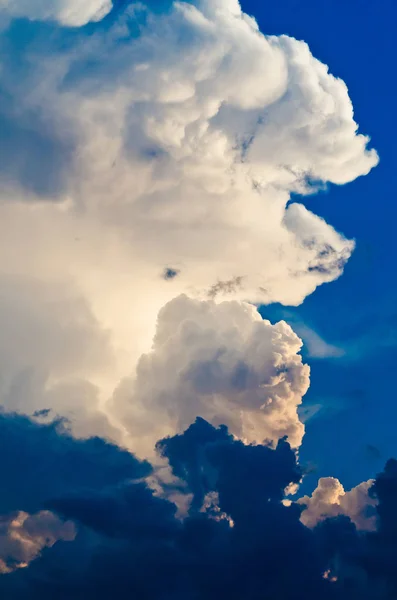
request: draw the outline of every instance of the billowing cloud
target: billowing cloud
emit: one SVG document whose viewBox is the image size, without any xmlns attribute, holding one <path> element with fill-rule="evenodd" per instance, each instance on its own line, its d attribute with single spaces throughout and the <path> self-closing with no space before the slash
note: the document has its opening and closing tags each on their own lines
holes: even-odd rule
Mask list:
<svg viewBox="0 0 397 600">
<path fill-rule="evenodd" d="M 222 302 L 195 300 L 183 295 L 168 303 L 159 314 L 152 350 L 140 358 L 135 378 L 125 380 L 117 391 L 110 409 L 113 415 L 117 415 L 131 435 L 138 453 L 143 451 L 136 442 L 141 439 L 145 451 L 149 453 L 160 436 L 184 430 L 198 415 L 216 425 L 226 424 L 234 435 L 248 442 L 262 443 L 265 439 L 276 444 L 280 437 L 287 436 L 290 443 L 296 448 L 301 444 L 304 428 L 298 417 L 297 409 L 309 385 L 309 367 L 303 364 L 299 352 L 302 342 L 284 321 L 274 325 L 263 319 L 252 305 L 235 301 Z"/>
<path fill-rule="evenodd" d="M 254 20 L 243 13 L 237 1 L 200 2 L 190 3 L 171 2 L 153 12 L 143 3 L 120 7 L 112 19 L 86 29 L 13 21 L 2 37 L 0 116 L 8 126 L 0 129 L 6 151 L 0 167 L 0 286 L 6 291 L 0 317 L 12 334 L 14 352 L 6 356 L 7 374 L 0 382 L 0 392 L 7 406 L 28 411 L 49 407 L 74 418 L 79 435 L 96 432 L 89 424 L 124 376 L 133 374 L 140 356 L 150 350 L 159 309 L 183 292 L 196 299 L 298 304 L 318 286 L 339 276 L 355 245 L 298 202 L 290 203 L 291 193 L 312 193 L 329 182 L 343 184 L 365 174 L 378 162 L 376 152 L 367 148 L 368 138 L 358 133 L 346 85 L 312 56 L 306 44 L 291 38 L 261 35 Z M 90 2 L 74 13 L 74 2 L 6 3 L 9 15 L 16 6 L 33 19 L 54 19 L 71 26 L 102 16 L 110 3 Z M 108 421 L 98 417 L 99 433 L 119 439 Z M 30 331 L 46 331 L 24 347 Z M 302 433 L 285 430 L 296 445 Z M 67 397 L 71 389 L 74 400 L 73 415 Z M 23 320 L 9 306 L 20 306 Z M 186 424 L 187 413 L 175 418 Z M 272 425 L 261 433 L 272 436 Z"/>
<path fill-rule="evenodd" d="M 2 11 L 7 15 L 18 18 L 26 18 L 34 20 L 54 20 L 65 26 L 76 27 L 84 25 L 90 21 L 99 21 L 112 9 L 112 0 L 84 0 L 84 3 L 77 0 L 0 0 L 0 15 Z"/>
<path fill-rule="evenodd" d="M 75 525 L 70 521 L 64 523 L 55 515 L 47 510 L 33 515 L 21 512 L 4 517 L 0 517 L 0 574 L 5 574 L 21 568 L 26 568 L 32 560 L 36 559 L 44 548 L 51 548 L 58 540 L 69 541 L 74 540 L 76 535 Z"/>
<path fill-rule="evenodd" d="M 370 531 L 376 529 L 376 512 L 374 508 L 376 505 L 376 499 L 372 496 L 370 496 L 369 491 L 375 482 L 371 480 L 362 483 L 346 492 L 339 480 L 332 477 L 328 477 L 319 479 L 318 486 L 313 492 L 311 496 L 305 496 L 297 500 L 297 503 L 306 506 L 301 515 L 301 519 L 304 524 L 309 527 L 313 527 L 318 523 L 324 519 L 341 515 L 347 515 L 359 530 L 363 530 Z"/>
</svg>

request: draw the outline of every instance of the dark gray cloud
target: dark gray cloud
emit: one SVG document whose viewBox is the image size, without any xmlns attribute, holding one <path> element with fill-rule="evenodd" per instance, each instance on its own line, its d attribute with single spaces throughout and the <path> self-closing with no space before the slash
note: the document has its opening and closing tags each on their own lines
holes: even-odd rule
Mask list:
<svg viewBox="0 0 397 600">
<path fill-rule="evenodd" d="M 98 439 L 77 442 L 63 432 L 61 423 L 44 426 L 35 424 L 25 418 L 3 413 L 0 420 L 0 439 L 3 459 L 0 474 L 1 480 L 7 483 L 6 504 L 2 496 L 2 509 L 43 506 L 77 523 L 79 533 L 74 541 L 58 543 L 24 569 L 0 577 L 0 592 L 5 599 L 82 600 L 134 597 L 166 600 L 188 598 L 211 600 L 222 598 L 257 600 L 268 597 L 290 600 L 353 600 L 374 598 L 393 600 L 397 591 L 397 512 L 397 461 L 389 461 L 370 492 L 378 498 L 378 530 L 370 534 L 358 533 L 348 517 L 326 519 L 310 531 L 300 522 L 301 506 L 283 504 L 286 484 L 299 481 L 302 472 L 288 443 L 282 439 L 274 450 L 266 445 L 248 446 L 233 438 L 224 426 L 216 428 L 199 418 L 185 433 L 159 441 L 157 449 L 168 461 L 179 482 L 174 489 L 194 494 L 189 516 L 178 518 L 175 504 L 155 494 L 143 479 L 150 469 L 131 455 Z"/>
<path fill-rule="evenodd" d="M 77 440 L 69 435 L 64 422 L 60 420 L 47 424 L 38 424 L 23 416 L 0 412 L 0 480 L 4 485 L 0 498 L 0 514 L 21 510 L 32 513 L 49 508 L 50 501 L 58 497 L 75 492 L 101 491 L 107 487 L 116 485 L 124 481 L 139 478 L 149 474 L 152 468 L 146 463 L 141 463 L 128 452 L 99 438 L 92 438 L 85 440 Z"/>
</svg>

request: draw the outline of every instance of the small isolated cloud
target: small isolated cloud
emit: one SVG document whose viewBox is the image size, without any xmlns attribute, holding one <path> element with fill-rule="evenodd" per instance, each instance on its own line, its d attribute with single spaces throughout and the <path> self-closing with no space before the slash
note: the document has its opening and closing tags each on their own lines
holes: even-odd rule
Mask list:
<svg viewBox="0 0 397 600">
<path fill-rule="evenodd" d="M 294 329 L 298 335 L 302 338 L 306 351 L 311 358 L 316 358 L 320 359 L 327 358 L 336 358 L 344 356 L 345 352 L 343 348 L 327 343 L 318 333 L 303 323 L 294 323 Z"/>
<path fill-rule="evenodd" d="M 362 483 L 346 492 L 339 480 L 332 477 L 327 477 L 319 479 L 318 486 L 313 492 L 311 496 L 305 496 L 296 501 L 297 503 L 306 507 L 301 514 L 301 519 L 304 524 L 309 527 L 313 527 L 325 519 L 342 515 L 349 517 L 359 530 L 371 531 L 376 529 L 376 514 L 375 507 L 377 503 L 375 498 L 368 493 L 374 483 L 374 479 Z"/>
</svg>

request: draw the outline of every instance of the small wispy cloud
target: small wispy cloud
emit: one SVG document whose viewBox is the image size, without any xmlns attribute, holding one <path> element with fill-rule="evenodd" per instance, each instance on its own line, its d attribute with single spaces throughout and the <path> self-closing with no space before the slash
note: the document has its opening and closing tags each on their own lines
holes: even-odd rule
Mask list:
<svg viewBox="0 0 397 600">
<path fill-rule="evenodd" d="M 328 343 L 314 330 L 302 323 L 294 323 L 294 329 L 302 339 L 306 350 L 309 357 L 317 359 L 336 358 L 342 357 L 346 354 L 345 350 L 341 347 Z"/>
</svg>

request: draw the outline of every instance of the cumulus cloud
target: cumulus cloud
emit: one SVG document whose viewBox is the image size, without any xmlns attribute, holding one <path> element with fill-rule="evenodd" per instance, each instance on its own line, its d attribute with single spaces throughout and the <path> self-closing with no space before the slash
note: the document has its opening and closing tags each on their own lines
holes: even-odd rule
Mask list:
<svg viewBox="0 0 397 600">
<path fill-rule="evenodd" d="M 85 25 L 90 21 L 99 21 L 112 9 L 112 0 L 85 0 L 83 3 L 78 0 L 0 0 L 0 11 L 12 17 L 21 18 L 26 18 L 34 20 L 54 20 L 65 26 L 78 27 Z"/>
<path fill-rule="evenodd" d="M 13 350 L 9 355 L 4 341 L 6 375 L 0 379 L 0 392 L 5 405 L 27 412 L 50 407 L 73 418 L 76 435 L 100 433 L 119 441 L 138 428 L 129 420 L 130 431 L 115 432 L 111 411 L 98 417 L 120 381 L 130 374 L 137 392 L 128 396 L 137 424 L 148 420 L 138 418 L 148 385 L 135 370 L 141 356 L 150 352 L 158 312 L 182 292 L 199 301 L 231 299 L 244 302 L 300 304 L 317 286 L 338 278 L 355 245 L 298 202 L 290 202 L 292 193 L 308 194 L 329 182 L 343 184 L 365 174 L 378 162 L 376 152 L 367 148 L 368 138 L 358 133 L 346 85 L 312 56 L 306 44 L 291 38 L 261 35 L 255 20 L 243 13 L 237 1 L 217 0 L 192 3 L 173 2 L 153 12 L 145 3 L 127 5 L 98 26 L 70 29 L 51 23 L 13 21 L 3 36 L 1 119 L 8 125 L 0 133 L 7 151 L 0 167 L 0 284 L 6 293 L 0 316 L 13 336 Z M 243 331 L 225 352 L 230 368 L 237 368 L 236 353 L 247 359 L 254 374 L 240 380 L 248 389 L 236 392 L 225 373 L 200 400 L 196 374 L 182 385 L 189 388 L 191 404 L 165 400 L 163 430 L 151 433 L 151 441 L 170 431 L 170 424 L 188 425 L 199 408 L 208 419 L 223 416 L 233 432 L 250 440 L 287 434 L 292 444 L 298 446 L 304 431 L 294 414 L 307 385 L 307 372 L 300 373 L 295 350 L 279 350 L 279 335 L 299 344 L 283 324 L 273 327 L 262 325 L 263 345 L 275 343 L 275 350 L 267 349 L 268 365 L 263 366 Z M 9 3 L 2 8 L 15 17 L 14 6 L 31 19 L 48 19 L 75 26 L 102 16 L 111 3 L 91 2 L 75 11 L 75 2 Z M 197 337 L 198 349 L 190 348 L 192 360 L 200 360 L 206 345 Z M 220 325 L 216 343 L 229 344 L 227 326 Z M 182 353 L 172 365 L 178 375 L 188 366 Z M 253 392 L 255 386 L 265 384 L 274 389 L 267 392 Z M 276 372 L 286 358 L 290 371 Z M 151 404 L 161 406 L 158 387 Z M 208 408 L 215 395 L 222 408 Z M 175 384 L 166 379 L 165 398 Z M 30 332 L 42 332 L 32 345 Z M 168 309 L 159 319 L 175 318 Z M 18 306 L 23 319 L 9 307 Z M 149 361 L 143 356 L 138 371 Z M 239 415 L 231 415 L 232 406 L 239 409 Z M 118 406 L 118 415 L 130 409 Z M 210 340 L 207 350 L 216 351 Z"/>
<path fill-rule="evenodd" d="M 116 392 L 111 412 L 118 415 L 136 443 L 141 437 L 147 453 L 160 436 L 184 430 L 198 415 L 216 425 L 226 424 L 233 434 L 249 443 L 261 443 L 266 440 L 276 443 L 280 437 L 287 436 L 292 446 L 299 447 L 305 428 L 298 418 L 297 409 L 309 386 L 309 367 L 303 364 L 299 352 L 302 342 L 284 321 L 274 325 L 263 319 L 252 305 L 235 301 L 222 302 L 195 300 L 183 295 L 168 303 L 159 314 L 152 350 L 141 358 L 137 366 L 136 379 L 126 379 Z M 137 443 L 137 452 L 142 451 Z"/>
<path fill-rule="evenodd" d="M 74 524 L 70 521 L 66 522 L 61 521 L 57 516 L 47 510 L 33 515 L 21 512 L 5 517 L 0 517 L 0 574 L 10 573 L 14 570 L 27 567 L 32 560 L 36 559 L 44 548 L 51 548 L 58 540 L 71 541 L 75 539 L 76 532 Z"/>
<path fill-rule="evenodd" d="M 305 507 L 301 515 L 301 519 L 304 524 L 309 527 L 313 527 L 326 518 L 335 517 L 341 515 L 347 515 L 359 530 L 363 530 L 370 531 L 376 529 L 376 512 L 374 508 L 376 505 L 376 499 L 372 496 L 370 496 L 369 491 L 374 483 L 374 479 L 361 483 L 346 493 L 339 480 L 332 477 L 328 477 L 319 479 L 318 486 L 313 492 L 311 496 L 305 496 L 297 500 L 297 503 Z"/>
</svg>

